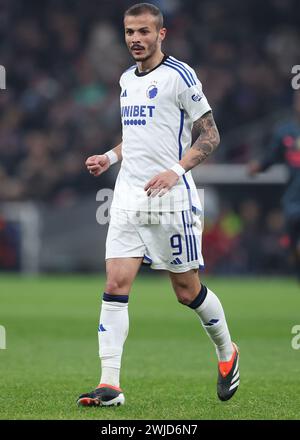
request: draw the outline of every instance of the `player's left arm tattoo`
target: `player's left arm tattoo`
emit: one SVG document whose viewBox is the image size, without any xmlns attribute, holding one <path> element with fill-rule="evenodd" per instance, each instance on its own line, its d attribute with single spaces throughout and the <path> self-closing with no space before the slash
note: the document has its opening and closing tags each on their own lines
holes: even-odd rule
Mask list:
<svg viewBox="0 0 300 440">
<path fill-rule="evenodd" d="M 197 134 L 198 136 L 195 142 L 191 147 L 199 152 L 199 163 L 203 161 L 215 150 L 218 145 L 220 141 L 219 133 L 214 120 L 213 115 L 211 111 L 210 111 L 204 115 L 200 118 L 194 122 L 193 128 L 193 132 Z"/>
<path fill-rule="evenodd" d="M 214 120 L 213 115 L 211 111 L 209 111 L 200 118 L 194 122 L 193 129 L 193 135 L 197 138 L 188 152 L 182 159 L 180 163 L 187 171 L 193 168 L 198 165 L 206 159 L 216 148 L 219 145 L 220 139 L 219 133 Z"/>
<path fill-rule="evenodd" d="M 193 134 L 197 137 L 191 148 L 189 150 L 180 161 L 179 164 L 187 171 L 188 171 L 201 163 L 216 149 L 220 141 L 219 134 L 211 111 L 210 111 L 194 122 L 193 129 Z M 144 190 L 147 191 L 147 195 L 153 197 L 157 195 L 161 196 L 171 189 L 178 181 L 178 175 L 172 170 L 167 170 L 155 176 L 145 185 Z"/>
</svg>

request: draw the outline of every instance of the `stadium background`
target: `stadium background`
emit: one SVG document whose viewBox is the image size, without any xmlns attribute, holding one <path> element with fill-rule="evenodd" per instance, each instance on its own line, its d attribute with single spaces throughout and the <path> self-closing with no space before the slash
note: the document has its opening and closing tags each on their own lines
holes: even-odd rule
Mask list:
<svg viewBox="0 0 300 440">
<path fill-rule="evenodd" d="M 0 229 L 1 313 L 0 322 L 11 336 L 11 348 L 0 350 L 0 355 L 7 357 L 1 376 L 8 394 L 14 395 L 16 381 L 21 392 L 21 375 L 27 386 L 25 400 L 34 402 L 33 384 L 26 373 L 30 372 L 42 387 L 45 368 L 57 397 L 63 382 L 68 398 L 91 384 L 98 365 L 91 371 L 91 354 L 96 352 L 93 323 L 98 321 L 94 293 L 103 289 L 104 247 L 107 227 L 96 223 L 97 191 L 102 188 L 113 188 L 118 165 L 96 180 L 85 171 L 84 162 L 89 155 L 105 152 L 119 142 L 120 135 L 119 96 L 118 78 L 124 69 L 133 64 L 123 43 L 122 12 L 134 2 L 124 1 L 46 0 L 42 1 L 2 0 L 0 8 L 0 64 L 6 68 L 6 90 L 0 90 Z M 244 342 L 251 370 L 246 381 L 252 401 L 237 413 L 236 418 L 297 418 L 294 390 L 298 352 L 291 350 L 291 327 L 297 323 L 299 306 L 298 287 L 292 279 L 274 277 L 290 275 L 291 270 L 280 200 L 285 180 L 285 170 L 279 165 L 264 176 L 250 179 L 246 172 L 246 163 L 262 154 L 277 123 L 292 115 L 291 67 L 299 63 L 300 36 L 299 31 L 300 4 L 295 0 L 225 0 L 152 1 L 163 10 L 168 31 L 164 51 L 192 65 L 198 73 L 211 106 L 221 135 L 221 145 L 205 164 L 194 172 L 197 185 L 205 188 L 205 228 L 204 243 L 205 273 L 217 287 L 226 307 L 233 310 L 230 319 L 233 329 Z M 143 268 L 137 287 L 144 292 L 134 307 L 146 336 L 149 315 L 143 316 L 144 306 L 156 313 L 146 293 L 168 284 L 163 274 L 156 272 L 156 282 L 147 268 Z M 44 400 L 44 408 L 26 412 L 19 402 L 12 412 L 3 411 L 1 418 L 50 418 L 79 417 L 65 406 L 51 412 Z M 144 413 L 122 413 L 122 418 L 135 417 L 197 418 L 196 412 L 176 412 L 176 401 L 167 414 L 146 406 Z M 89 371 L 84 381 L 76 369 L 76 345 L 72 339 L 78 325 L 82 330 L 80 348 L 89 360 L 80 364 Z M 271 410 L 271 402 L 275 405 L 276 387 L 285 387 L 288 378 L 278 378 L 283 371 L 278 356 L 289 360 L 290 383 L 281 393 L 284 403 Z M 273 376 L 263 380 L 265 398 L 261 404 L 253 393 L 253 383 L 263 377 L 269 361 L 274 365 Z M 223 414 L 214 405 L 212 413 L 200 411 L 201 417 L 217 418 L 236 417 L 228 408 Z M 29 274 L 57 274 L 53 277 L 19 278 L 19 271 Z M 160 346 L 160 324 L 156 319 L 157 339 L 152 348 Z M 62 359 L 66 361 L 55 372 L 46 370 Z M 174 317 L 182 311 L 166 299 L 166 307 L 174 309 Z M 42 346 L 49 336 L 53 357 Z M 174 387 L 178 378 L 189 383 L 188 372 L 182 379 L 178 370 L 174 377 Z M 260 331 L 248 334 L 246 329 L 256 323 Z M 257 365 L 253 356 L 265 355 L 263 362 Z M 199 370 L 210 361 L 204 354 Z M 171 332 L 177 324 L 166 317 Z M 73 277 L 58 277 L 57 273 L 74 273 Z M 268 275 L 265 279 L 247 278 L 254 275 Z M 180 321 L 188 333 L 191 323 Z M 175 331 L 174 338 L 181 342 L 182 334 Z M 68 382 L 63 379 L 65 368 L 68 372 Z M 144 383 L 153 386 L 152 382 L 143 376 Z M 234 280 L 219 276 L 240 276 Z M 255 308 L 259 302 L 265 314 Z M 17 364 L 17 360 L 24 364 L 25 372 Z M 153 376 L 159 375 L 153 365 Z M 131 351 L 129 342 L 127 365 Z M 208 347 L 202 337 L 202 347 Z M 81 278 L 78 274 L 92 274 Z"/>
<path fill-rule="evenodd" d="M 0 136 L 0 201 L 27 202 L 27 215 L 31 216 L 32 230 L 23 249 L 19 220 L 21 207 L 10 208 L 10 214 L 1 215 L 0 267 L 5 270 L 22 265 L 29 271 L 40 270 L 44 271 L 97 270 L 103 262 L 103 239 L 107 230 L 95 223 L 95 213 L 100 203 L 95 201 L 97 190 L 104 187 L 113 188 L 117 167 L 95 180 L 85 170 L 84 161 L 87 156 L 105 151 L 117 143 L 120 137 L 119 92 L 118 80 L 121 73 L 132 62 L 123 43 L 122 12 L 131 2 L 125 1 L 46 1 L 41 2 L 31 1 L 3 1 L 1 11 L 1 64 L 5 66 L 7 74 L 7 89 L 0 94 L 1 119 Z M 273 127 L 277 121 L 290 115 L 293 90 L 291 86 L 291 66 L 298 64 L 299 30 L 299 2 L 290 0 L 277 0 L 237 2 L 233 1 L 174 1 L 157 2 L 164 12 L 168 29 L 165 50 L 195 67 L 211 104 L 221 135 L 221 143 L 216 153 L 211 156 L 208 163 L 238 165 L 257 157 L 265 149 Z M 246 171 L 232 183 L 230 169 L 222 168 L 209 173 L 212 183 L 201 179 L 202 170 L 198 168 L 196 183 L 207 190 L 204 247 L 207 271 L 215 273 L 267 273 L 290 272 L 284 238 L 284 224 L 280 209 L 280 198 L 283 187 L 279 174 L 273 173 L 269 184 L 258 185 L 259 179 L 245 179 Z M 5 226 L 5 216 L 12 217 L 11 222 Z"/>
</svg>

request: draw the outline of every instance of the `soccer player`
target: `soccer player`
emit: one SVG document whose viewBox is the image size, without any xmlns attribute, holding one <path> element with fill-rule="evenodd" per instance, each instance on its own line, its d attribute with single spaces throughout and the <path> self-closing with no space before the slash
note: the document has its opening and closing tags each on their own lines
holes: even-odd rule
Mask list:
<svg viewBox="0 0 300 440">
<path fill-rule="evenodd" d="M 219 134 L 209 105 L 194 70 L 186 64 L 162 52 L 161 45 L 166 35 L 161 11 L 152 4 L 140 3 L 129 8 L 124 15 L 125 38 L 128 49 L 136 64 L 124 72 L 120 79 L 121 92 L 122 142 L 117 146 L 103 155 L 96 155 L 86 159 L 86 165 L 91 175 L 98 176 L 115 163 L 122 160 L 120 171 L 117 178 L 111 210 L 111 218 L 106 243 L 106 281 L 101 310 L 98 332 L 101 367 L 101 378 L 96 389 L 79 397 L 78 404 L 88 406 L 110 406 L 123 404 L 125 400 L 120 384 L 121 358 L 129 327 L 128 310 L 128 299 L 132 284 L 143 261 L 147 260 L 153 269 L 167 270 L 173 287 L 179 302 L 195 311 L 215 347 L 218 361 L 217 395 L 224 402 L 232 397 L 239 385 L 238 347 L 232 342 L 221 303 L 215 294 L 199 281 L 199 267 L 204 266 L 201 251 L 201 225 L 199 220 L 200 202 L 190 170 L 205 160 L 219 144 Z M 197 138 L 192 145 L 192 128 Z"/>
<path fill-rule="evenodd" d="M 270 143 L 260 161 L 254 161 L 250 163 L 248 168 L 249 174 L 253 176 L 258 173 L 264 171 L 276 162 L 282 162 L 286 164 L 289 170 L 289 181 L 282 201 L 283 209 L 286 221 L 286 226 L 290 240 L 290 246 L 294 259 L 297 277 L 300 282 L 300 91 L 294 92 L 294 100 L 293 104 L 294 110 L 294 115 L 290 120 L 279 124 L 275 129 Z"/>
</svg>

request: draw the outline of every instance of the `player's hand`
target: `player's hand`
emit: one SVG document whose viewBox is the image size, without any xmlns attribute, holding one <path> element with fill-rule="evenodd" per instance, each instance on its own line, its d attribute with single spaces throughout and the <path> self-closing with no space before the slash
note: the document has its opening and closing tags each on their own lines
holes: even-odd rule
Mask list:
<svg viewBox="0 0 300 440">
<path fill-rule="evenodd" d="M 165 194 L 178 182 L 179 178 L 179 176 L 172 170 L 168 170 L 159 174 L 154 177 L 145 185 L 144 190 L 147 191 L 147 196 L 155 197 L 157 194 L 160 198 L 161 197 Z"/>
<path fill-rule="evenodd" d="M 110 162 L 108 156 L 104 155 L 97 155 L 91 156 L 86 160 L 85 164 L 89 172 L 96 177 L 97 176 L 98 176 L 107 170 L 110 166 Z"/>
<path fill-rule="evenodd" d="M 259 172 L 260 172 L 260 166 L 259 162 L 255 161 L 251 161 L 253 162 L 250 162 L 247 168 L 248 173 L 250 176 L 254 176 L 255 175 Z"/>
</svg>

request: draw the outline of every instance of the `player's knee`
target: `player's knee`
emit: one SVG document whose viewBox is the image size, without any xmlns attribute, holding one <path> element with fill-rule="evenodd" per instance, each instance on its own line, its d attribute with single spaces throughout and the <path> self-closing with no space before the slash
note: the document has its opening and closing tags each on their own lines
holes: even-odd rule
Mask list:
<svg viewBox="0 0 300 440">
<path fill-rule="evenodd" d="M 125 293 L 129 292 L 130 286 L 126 279 L 122 278 L 114 278 L 112 279 L 108 279 L 106 282 L 105 288 L 105 292 L 112 294 Z"/>
<path fill-rule="evenodd" d="M 188 305 L 192 302 L 193 298 L 192 299 L 191 293 L 189 290 L 185 289 L 177 289 L 175 290 L 177 298 L 177 299 L 180 303 L 184 305 Z"/>
<path fill-rule="evenodd" d="M 192 283 L 185 280 L 180 280 L 173 283 L 173 287 L 176 295 L 179 302 L 184 305 L 189 305 L 194 300 L 198 293 L 200 289 L 197 283 Z"/>
<path fill-rule="evenodd" d="M 183 304 L 181 305 L 186 305 L 186 306 L 190 304 L 191 300 L 190 301 L 189 297 L 177 297 L 179 303 Z"/>
</svg>

